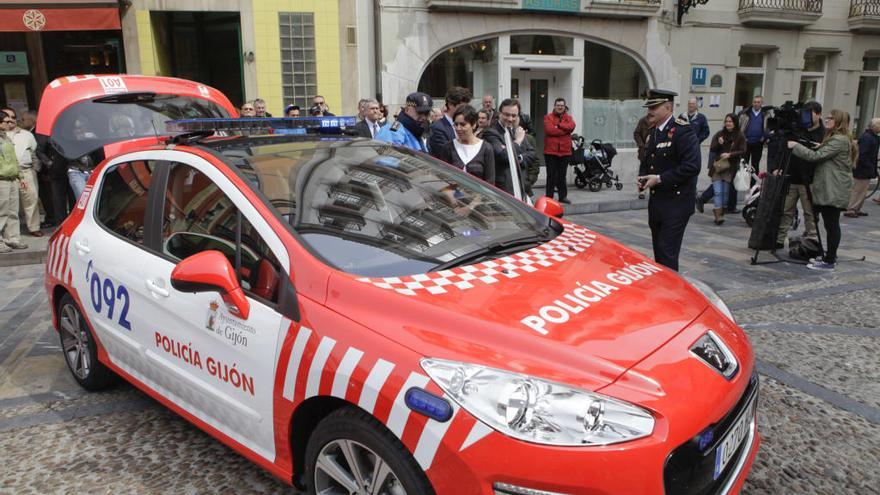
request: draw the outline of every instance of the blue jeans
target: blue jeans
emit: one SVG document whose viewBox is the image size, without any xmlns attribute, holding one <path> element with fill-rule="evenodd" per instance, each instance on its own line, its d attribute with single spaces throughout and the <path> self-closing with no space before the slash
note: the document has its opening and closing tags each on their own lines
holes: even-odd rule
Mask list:
<svg viewBox="0 0 880 495">
<path fill-rule="evenodd" d="M 70 185 L 76 199 L 77 201 L 82 193 L 89 178 L 91 172 L 84 172 L 76 169 L 70 168 L 67 172 Z"/>
<path fill-rule="evenodd" d="M 716 180 L 712 182 L 714 193 L 713 201 L 714 199 L 714 208 L 724 208 L 724 206 L 727 202 L 729 193 L 729 189 L 728 182 L 721 180 Z"/>
</svg>

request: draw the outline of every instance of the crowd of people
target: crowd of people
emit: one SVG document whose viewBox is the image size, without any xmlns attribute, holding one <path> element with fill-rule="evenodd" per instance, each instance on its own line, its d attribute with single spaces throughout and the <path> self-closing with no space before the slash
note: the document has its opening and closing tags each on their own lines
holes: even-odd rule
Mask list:
<svg viewBox="0 0 880 495">
<path fill-rule="evenodd" d="M 757 171 L 766 147 L 767 153 L 766 173 L 787 176 L 788 188 L 782 203 L 778 230 L 774 249 L 783 249 L 799 203 L 804 216 L 804 234 L 797 239 L 808 239 L 820 246 L 821 256 L 809 260 L 808 268 L 819 270 L 833 270 L 836 265 L 838 248 L 841 240 L 840 215 L 856 219 L 868 214 L 862 210 L 870 181 L 877 178 L 880 147 L 880 118 L 873 118 L 856 143 L 852 137 L 851 120 L 847 112 L 835 108 L 823 116 L 822 105 L 812 100 L 801 106 L 804 118 L 796 132 L 784 132 L 770 122 L 771 113 L 761 96 L 756 96 L 749 108 L 725 116 L 722 129 L 715 133 L 710 140 L 706 171 L 712 183 L 696 200 L 695 209 L 704 214 L 705 205 L 712 201 L 714 220 L 717 225 L 723 224 L 725 213 L 737 213 L 737 192 L 733 183 L 742 162 Z M 679 118 L 688 122 L 701 144 L 710 134 L 707 120 L 697 109 L 697 99 L 688 100 L 688 111 Z M 638 122 L 634 132 L 640 164 L 646 161 L 646 147 L 655 124 L 651 121 L 650 112 Z M 820 219 L 824 226 L 826 247 L 822 249 L 817 225 Z M 880 204 L 880 199 L 874 197 L 873 202 Z"/>
</svg>

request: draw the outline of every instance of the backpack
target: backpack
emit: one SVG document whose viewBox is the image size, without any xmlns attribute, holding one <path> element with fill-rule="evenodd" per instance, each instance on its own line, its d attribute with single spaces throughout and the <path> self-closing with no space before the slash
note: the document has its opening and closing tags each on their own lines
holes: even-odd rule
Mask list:
<svg viewBox="0 0 880 495">
<path fill-rule="evenodd" d="M 806 261 L 819 256 L 822 254 L 822 249 L 817 240 L 810 238 L 797 237 L 789 240 L 789 256 L 794 259 Z"/>
</svg>

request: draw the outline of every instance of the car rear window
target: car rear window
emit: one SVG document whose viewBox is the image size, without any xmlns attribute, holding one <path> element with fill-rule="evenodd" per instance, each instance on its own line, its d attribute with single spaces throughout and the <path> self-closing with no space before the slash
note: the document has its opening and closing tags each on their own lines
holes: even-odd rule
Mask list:
<svg viewBox="0 0 880 495">
<path fill-rule="evenodd" d="M 62 112 L 54 124 L 51 135 L 51 142 L 62 156 L 74 160 L 107 144 L 133 138 L 154 136 L 165 131 L 165 121 L 171 120 L 197 118 L 228 118 L 228 113 L 222 107 L 207 99 L 194 97 L 165 94 L 143 93 L 131 93 L 82 101 L 73 105 Z"/>
</svg>

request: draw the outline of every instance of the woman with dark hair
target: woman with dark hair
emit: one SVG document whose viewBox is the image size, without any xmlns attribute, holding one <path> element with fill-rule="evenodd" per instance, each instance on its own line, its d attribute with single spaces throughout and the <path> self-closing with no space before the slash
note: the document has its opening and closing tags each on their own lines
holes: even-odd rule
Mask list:
<svg viewBox="0 0 880 495">
<path fill-rule="evenodd" d="M 495 162 L 492 147 L 474 134 L 477 129 L 478 116 L 475 109 L 466 104 L 453 113 L 453 127 L 456 134 L 456 138 L 444 145 L 438 154 L 438 158 L 456 167 L 482 179 L 491 184 L 495 182 Z"/>
<path fill-rule="evenodd" d="M 739 127 L 739 120 L 737 115 L 731 112 L 725 116 L 723 129 L 713 136 L 710 146 L 710 151 L 715 154 L 716 159 L 709 170 L 709 175 L 712 180 L 714 192 L 714 207 L 713 211 L 716 225 L 721 225 L 724 221 L 724 206 L 728 203 L 729 185 L 732 181 L 736 163 L 742 156 L 746 149 L 746 139 Z"/>
<path fill-rule="evenodd" d="M 825 117 L 826 136 L 817 149 L 812 150 L 794 141 L 789 141 L 788 146 L 794 155 L 806 161 L 817 163 L 811 188 L 814 213 L 822 219 L 826 233 L 827 248 L 822 256 L 811 261 L 807 268 L 818 270 L 832 270 L 836 267 L 837 251 L 841 239 L 840 214 L 848 207 L 850 192 L 853 184 L 852 169 L 859 150 L 850 136 L 850 115 L 845 111 L 834 109 Z"/>
</svg>

